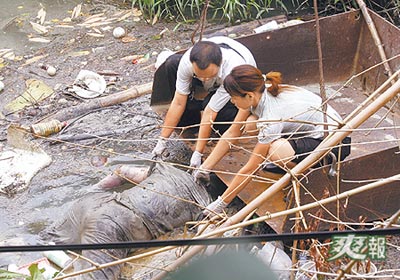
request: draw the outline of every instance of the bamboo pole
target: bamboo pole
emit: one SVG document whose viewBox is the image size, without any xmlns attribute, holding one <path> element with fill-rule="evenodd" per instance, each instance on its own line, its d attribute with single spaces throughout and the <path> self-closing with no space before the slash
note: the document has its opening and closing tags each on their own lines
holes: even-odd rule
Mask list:
<svg viewBox="0 0 400 280">
<path fill-rule="evenodd" d="M 351 133 L 352 129 L 357 128 L 400 92 L 400 81 L 396 81 L 395 83 L 361 111 L 353 119 L 348 121 L 343 127 L 332 133 L 331 137 L 326 138 L 316 149 L 316 150 L 293 168 L 290 173 L 287 173 L 271 186 L 233 216 L 228 219 L 221 227 L 224 228 L 238 223 L 244 219 L 250 212 L 259 207 L 268 199 L 273 195 L 288 185 L 292 177 L 301 175 L 306 170 L 312 166 L 316 162 L 320 160 L 331 148 L 340 142 Z M 168 271 L 173 271 L 181 265 L 185 263 L 202 250 L 205 246 L 195 246 L 180 258 L 166 268 L 166 271 L 159 274 L 153 280 L 163 279 L 167 275 Z M 221 233 L 218 230 L 210 233 L 210 237 Z"/>
<path fill-rule="evenodd" d="M 383 45 L 380 39 L 379 35 L 377 31 L 374 23 L 367 9 L 366 5 L 363 0 L 356 0 L 361 10 L 368 27 L 370 31 L 376 46 L 377 46 L 378 50 L 380 56 L 382 61 L 384 61 L 383 65 L 385 69 L 388 74 L 388 76 L 392 76 L 392 71 L 389 64 L 387 60 L 386 54 L 383 48 Z M 394 81 L 392 81 L 392 84 L 394 84 Z"/>
<path fill-rule="evenodd" d="M 115 93 L 111 95 L 91 100 L 73 107 L 65 108 L 54 114 L 45 118 L 43 121 L 46 121 L 52 119 L 56 119 L 60 121 L 66 121 L 70 119 L 74 118 L 84 113 L 100 108 L 102 108 L 121 103 L 125 102 L 129 100 L 146 94 L 151 92 L 152 88 L 152 82 L 140 85 L 139 85 L 120 92 Z"/>
</svg>

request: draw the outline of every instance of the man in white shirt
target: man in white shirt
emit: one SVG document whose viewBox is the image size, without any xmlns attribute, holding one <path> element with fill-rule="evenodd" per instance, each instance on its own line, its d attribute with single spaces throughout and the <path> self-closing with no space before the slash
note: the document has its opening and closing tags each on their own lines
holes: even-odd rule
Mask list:
<svg viewBox="0 0 400 280">
<path fill-rule="evenodd" d="M 175 54 L 169 57 L 160 67 L 155 74 L 153 86 L 153 95 L 159 96 L 166 101 L 172 101 L 167 113 L 161 133 L 161 137 L 153 151 L 153 155 L 160 156 L 166 148 L 166 139 L 170 137 L 175 127 L 200 124 L 196 148 L 191 158 L 190 165 L 194 167 L 200 167 L 202 154 L 213 128 L 211 122 L 222 122 L 233 121 L 238 109 L 230 101 L 230 97 L 223 87 L 223 81 L 233 68 L 242 64 L 256 65 L 253 55 L 244 45 L 228 37 L 218 36 L 198 42 L 183 54 Z M 196 86 L 202 87 L 206 91 L 203 96 L 198 97 L 193 91 Z M 222 134 L 230 126 L 222 125 L 213 127 Z"/>
</svg>

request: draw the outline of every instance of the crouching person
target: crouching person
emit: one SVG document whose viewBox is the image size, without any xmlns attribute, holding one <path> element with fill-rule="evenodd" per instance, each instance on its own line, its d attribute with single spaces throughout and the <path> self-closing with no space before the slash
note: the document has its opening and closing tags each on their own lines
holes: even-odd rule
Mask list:
<svg viewBox="0 0 400 280">
<path fill-rule="evenodd" d="M 76 201 L 63 220 L 52 227 L 44 236 L 57 244 L 86 244 L 120 242 L 154 239 L 165 233 L 183 225 L 188 221 L 193 221 L 202 210 L 201 206 L 205 206 L 211 201 L 204 187 L 195 183 L 191 175 L 170 165 L 164 164 L 155 164 L 151 166 L 124 166 L 120 168 L 121 176 L 132 179 L 140 185 L 119 193 L 103 192 L 93 192 Z M 81 255 L 95 262 L 102 264 L 126 257 L 131 251 L 127 249 L 114 249 L 110 250 L 84 250 Z M 116 265 L 92 273 L 83 275 L 81 279 L 118 279 L 121 267 Z M 99 182 L 97 186 L 103 188 L 111 188 L 123 183 L 112 175 Z M 89 263 L 80 259 L 74 266 L 75 271 L 91 267 Z"/>
</svg>

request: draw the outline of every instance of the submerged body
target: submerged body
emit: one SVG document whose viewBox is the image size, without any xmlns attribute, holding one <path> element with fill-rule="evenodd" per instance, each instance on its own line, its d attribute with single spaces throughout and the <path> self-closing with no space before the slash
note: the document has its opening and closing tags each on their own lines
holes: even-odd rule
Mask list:
<svg viewBox="0 0 400 280">
<path fill-rule="evenodd" d="M 197 205 L 206 206 L 209 202 L 209 196 L 205 189 L 194 182 L 192 176 L 185 172 L 166 164 L 156 164 L 150 171 L 148 177 L 137 186 L 119 193 L 103 192 L 90 193 L 76 202 L 62 221 L 54 226 L 49 233 L 56 244 L 85 244 L 119 242 L 138 240 L 148 240 L 156 238 L 165 233 L 183 225 L 188 221 L 194 220 L 202 208 Z M 81 253 L 84 257 L 101 264 L 109 262 L 126 257 L 130 253 L 129 249 L 104 250 L 86 250 Z M 120 272 L 121 266 L 113 266 L 102 270 L 83 275 L 83 279 L 117 279 Z M 74 267 L 76 271 L 91 266 L 87 261 L 80 261 Z M 109 185 L 110 181 L 104 180 Z"/>
</svg>

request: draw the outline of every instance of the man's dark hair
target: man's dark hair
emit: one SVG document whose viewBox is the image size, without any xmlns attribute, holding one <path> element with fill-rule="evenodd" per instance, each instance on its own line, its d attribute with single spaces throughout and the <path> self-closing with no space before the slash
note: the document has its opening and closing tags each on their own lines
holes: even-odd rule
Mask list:
<svg viewBox="0 0 400 280">
<path fill-rule="evenodd" d="M 218 66 L 220 66 L 222 61 L 222 53 L 220 47 L 216 44 L 212 42 L 208 41 L 200 41 L 195 44 L 192 49 L 190 53 L 190 60 L 193 64 L 194 61 L 200 69 L 203 70 L 207 68 L 210 64 L 214 64 Z"/>
</svg>

